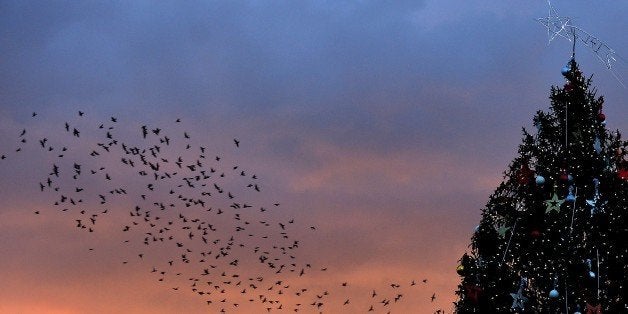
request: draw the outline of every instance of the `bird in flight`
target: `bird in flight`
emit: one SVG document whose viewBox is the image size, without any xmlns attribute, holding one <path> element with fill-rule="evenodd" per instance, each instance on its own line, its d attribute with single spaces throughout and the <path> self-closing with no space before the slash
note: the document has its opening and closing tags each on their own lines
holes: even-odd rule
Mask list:
<svg viewBox="0 0 628 314">
<path fill-rule="evenodd" d="M 389 282 L 388 287 L 366 287 L 360 300 L 351 290 L 360 286 L 343 279 L 317 291 L 299 277 L 317 281 L 315 276 L 334 271 L 333 266 L 313 264 L 300 250 L 302 244 L 295 236 L 309 229 L 316 233 L 318 228 L 311 224 L 297 222 L 280 203 L 264 195 L 270 188 L 261 189 L 265 179 L 243 164 L 234 167 L 227 156 L 211 150 L 212 144 L 199 143 L 192 133 L 184 131 L 182 136 L 171 136 L 179 132 L 172 124 L 155 125 L 146 122 L 134 124 L 113 116 L 94 122 L 97 118 L 89 114 L 90 119 L 78 123 L 76 115 L 62 125 L 71 136 L 46 132 L 46 138 L 26 142 L 34 131 L 22 129 L 17 140 L 25 145 L 33 145 L 43 153 L 54 149 L 56 156 L 70 158 L 69 162 L 51 162 L 34 186 L 50 199 L 52 206 L 70 220 L 79 232 L 99 232 L 105 226 L 114 226 L 120 237 L 120 261 L 124 266 L 139 263 L 145 266 L 156 282 L 167 282 L 169 293 L 189 293 L 202 296 L 209 307 L 228 305 L 236 311 L 242 300 L 232 296 L 238 295 L 274 312 L 280 312 L 291 306 L 293 310 L 306 312 L 309 303 L 318 313 L 332 302 L 339 306 L 360 306 L 371 311 L 383 306 L 392 307 L 408 298 L 409 286 Z M 111 125 L 119 122 L 135 132 L 118 136 Z M 33 211 L 39 217 L 45 217 L 48 210 L 43 207 Z M 368 307 L 379 294 L 384 301 Z M 240 139 L 233 138 L 234 146 L 240 148 Z M 90 251 L 98 252 L 99 246 L 90 246 Z M 83 117 L 85 112 L 78 110 L 78 116 Z M 0 155 L 3 161 L 10 153 Z M 61 149 L 51 147 L 57 142 Z M 39 118 L 30 123 L 42 123 Z M 182 123 L 178 117 L 173 123 Z"/>
</svg>

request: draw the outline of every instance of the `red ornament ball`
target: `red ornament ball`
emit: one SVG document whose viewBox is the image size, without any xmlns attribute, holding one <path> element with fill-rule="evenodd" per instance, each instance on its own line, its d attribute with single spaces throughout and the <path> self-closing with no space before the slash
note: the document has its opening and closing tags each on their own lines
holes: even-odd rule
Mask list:
<svg viewBox="0 0 628 314">
<path fill-rule="evenodd" d="M 566 83 L 564 86 L 564 90 L 567 92 L 571 92 L 573 89 L 573 85 L 570 83 Z"/>
<path fill-rule="evenodd" d="M 471 300 L 472 303 L 477 304 L 482 295 L 483 291 L 484 290 L 480 287 L 474 285 L 468 284 L 466 284 L 465 287 L 466 297 Z"/>
<path fill-rule="evenodd" d="M 537 229 L 533 229 L 530 233 L 530 236 L 535 239 L 537 239 L 541 237 L 542 235 L 541 231 Z"/>
<path fill-rule="evenodd" d="M 568 182 L 569 180 L 569 174 L 568 176 L 567 172 L 563 172 L 560 176 L 560 180 L 563 182 Z"/>
<path fill-rule="evenodd" d="M 523 164 L 517 174 L 517 180 L 519 184 L 523 185 L 527 185 L 530 181 L 534 175 L 534 171 L 533 171 L 525 164 Z"/>
<path fill-rule="evenodd" d="M 606 120 L 605 114 L 601 113 L 599 113 L 597 117 L 598 121 L 600 121 L 601 122 Z"/>
</svg>

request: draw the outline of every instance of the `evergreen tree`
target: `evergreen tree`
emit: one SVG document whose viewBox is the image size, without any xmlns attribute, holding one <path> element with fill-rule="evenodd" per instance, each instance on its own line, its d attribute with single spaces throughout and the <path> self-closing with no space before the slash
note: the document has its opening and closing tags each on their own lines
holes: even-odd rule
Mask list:
<svg viewBox="0 0 628 314">
<path fill-rule="evenodd" d="M 585 79 L 573 57 L 562 71 L 566 81 L 563 87 L 551 87 L 551 107 L 549 112 L 538 111 L 533 119 L 537 132 L 533 135 L 523 128 L 523 139 L 516 156 L 505 173 L 504 180 L 490 197 L 482 212 L 481 221 L 473 236 L 469 252 L 464 254 L 457 269 L 461 279 L 457 292 L 456 312 L 464 313 L 628 313 L 628 179 L 627 142 L 622 140 L 619 131 L 611 132 L 605 128 L 605 117 L 602 112 L 603 96 L 597 97 L 595 88 L 591 88 L 591 77 Z"/>
</svg>

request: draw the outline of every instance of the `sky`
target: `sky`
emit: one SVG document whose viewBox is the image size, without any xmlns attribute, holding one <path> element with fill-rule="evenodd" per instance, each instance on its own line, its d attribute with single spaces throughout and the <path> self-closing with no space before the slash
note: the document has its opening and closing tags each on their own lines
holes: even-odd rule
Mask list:
<svg viewBox="0 0 628 314">
<path fill-rule="evenodd" d="M 269 305 L 241 300 L 239 307 L 219 300 L 240 298 L 236 290 L 217 296 L 212 305 L 189 289 L 189 282 L 174 277 L 164 263 L 176 249 L 144 249 L 140 231 L 133 238 L 121 229 L 133 219 L 128 214 L 146 191 L 146 180 L 120 162 L 120 155 L 89 156 L 110 126 L 116 140 L 137 146 L 170 133 L 174 144 L 162 152 L 161 158 L 194 157 L 183 144 L 206 147 L 208 156 L 221 156 L 228 186 L 239 197 L 269 209 L 265 213 L 241 213 L 251 219 L 263 219 L 273 227 L 255 224 L 254 232 L 280 235 L 279 223 L 287 224 L 291 239 L 299 239 L 297 262 L 315 265 L 304 277 L 256 269 L 258 256 L 245 249 L 233 251 L 243 274 L 264 274 L 269 282 L 275 275 L 292 284 L 283 297 L 288 313 L 300 298 L 288 292 L 298 286 L 310 288 L 302 303 L 309 303 L 325 290 L 323 313 L 366 312 L 374 302 L 376 312 L 431 313 L 438 309 L 451 311 L 459 278 L 455 269 L 480 218 L 481 209 L 517 152 L 522 127 L 530 128 L 534 113 L 549 108 L 549 87 L 565 84 L 560 72 L 571 56 L 571 43 L 560 38 L 548 43 L 547 29 L 534 19 L 548 16 L 547 1 L 405 1 L 0 1 L 0 153 L 7 157 L 0 161 L 0 246 L 0 313 L 207 313 L 224 308 L 233 313 L 260 313 Z M 613 69 L 619 80 L 583 45 L 576 46 L 576 57 L 585 75 L 593 75 L 593 84 L 605 99 L 604 111 L 609 129 L 628 130 L 627 82 L 628 42 L 623 30 L 628 29 L 628 3 L 615 1 L 574 1 L 554 1 L 558 15 L 571 17 L 574 24 L 605 42 L 618 54 Z M 87 170 L 101 167 L 132 194 L 106 203 L 109 213 L 100 215 L 92 233 L 76 227 L 79 210 L 60 211 L 54 203 L 59 194 L 48 188 L 41 194 L 38 183 L 49 177 L 52 164 L 63 165 L 69 157 L 86 166 L 81 180 L 62 175 L 53 185 L 74 189 L 79 182 L 94 193 L 84 199 L 87 212 L 101 210 L 96 194 L 108 192 L 107 181 L 91 179 Z M 235 221 L 211 213 L 187 211 L 226 229 L 233 227 Z M 237 172 L 255 173 L 262 192 L 252 192 Z M 161 183 L 156 199 L 168 199 L 167 190 L 179 188 Z M 379 298 L 392 299 L 403 290 L 403 299 L 384 307 Z M 78 138 L 63 130 L 66 122 L 83 133 Z M 160 282 L 153 269 L 168 269 L 168 278 Z M 191 274 L 198 270 L 178 262 L 174 268 Z M 142 140 L 141 125 L 149 125 L 149 140 Z M 215 207 L 229 206 L 229 200 L 215 198 Z M 301 312 L 316 313 L 317 307 L 304 304 Z M 246 245 L 270 245 L 257 237 Z M 62 146 L 69 148 L 65 159 L 57 157 Z M 177 208 L 163 215 L 176 221 Z M 49 138 L 43 150 L 36 141 Z M 155 127 L 164 130 L 160 135 L 150 134 Z M 220 263 L 218 269 L 236 270 Z"/>
</svg>

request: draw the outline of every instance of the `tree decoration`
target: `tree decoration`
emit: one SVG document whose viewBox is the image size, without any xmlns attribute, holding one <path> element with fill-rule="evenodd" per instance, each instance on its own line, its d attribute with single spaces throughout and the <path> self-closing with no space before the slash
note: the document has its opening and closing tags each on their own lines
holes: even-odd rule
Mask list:
<svg viewBox="0 0 628 314">
<path fill-rule="evenodd" d="M 532 238 L 536 239 L 541 237 L 542 235 L 542 231 L 537 228 L 535 228 L 531 230 L 530 235 Z"/>
<path fill-rule="evenodd" d="M 558 194 L 554 193 L 551 199 L 545 201 L 546 207 L 546 213 L 553 212 L 551 211 L 559 212 L 560 210 L 561 205 L 563 204 L 564 200 L 558 198 Z"/>
<path fill-rule="evenodd" d="M 465 269 L 464 265 L 461 264 L 457 266 L 456 270 L 459 275 L 462 276 L 465 274 Z"/>
<path fill-rule="evenodd" d="M 591 207 L 590 212 L 591 216 L 594 216 L 597 212 L 598 211 L 597 204 L 597 199 L 595 198 L 591 200 L 586 200 L 587 205 L 588 205 Z"/>
<path fill-rule="evenodd" d="M 572 184 L 569 188 L 569 190 L 568 194 L 564 200 L 570 203 L 574 203 L 576 199 L 576 196 L 574 194 L 574 187 Z"/>
<path fill-rule="evenodd" d="M 570 75 L 571 69 L 569 65 L 569 64 L 565 66 L 561 69 L 561 74 L 566 77 L 568 77 Z"/>
<path fill-rule="evenodd" d="M 573 91 L 574 88 L 573 85 L 569 82 L 564 85 L 564 89 L 566 92 L 570 92 Z"/>
<path fill-rule="evenodd" d="M 461 259 L 459 264 L 456 269 L 457 273 L 461 276 L 465 276 L 472 267 L 473 261 L 471 257 L 467 254 L 465 253 Z"/>
<path fill-rule="evenodd" d="M 549 297 L 553 299 L 555 299 L 559 297 L 559 293 L 557 289 L 556 288 L 552 289 L 549 293 Z"/>
<path fill-rule="evenodd" d="M 564 74 L 573 90 L 567 93 L 562 84 L 551 89 L 549 111 L 537 111 L 533 120 L 536 133 L 532 134 L 524 129 L 517 156 L 513 159 L 505 173 L 504 181 L 497 187 L 482 210 L 480 223 L 471 240 L 472 262 L 459 272 L 461 281 L 457 291 L 456 313 L 573 313 L 581 309 L 583 313 L 626 313 L 628 281 L 625 271 L 628 260 L 628 165 L 626 153 L 628 142 L 623 140 L 618 132 L 610 132 L 599 120 L 603 100 L 591 86 L 591 79 L 581 74 L 575 59 L 571 59 Z M 566 201 L 569 206 L 568 214 L 561 208 Z M 481 292 L 480 297 L 474 297 L 476 286 Z M 585 309 L 586 300 L 596 305 Z M 527 284 L 523 285 L 521 281 L 525 276 Z"/>
<path fill-rule="evenodd" d="M 599 39 L 571 22 L 571 18 L 558 16 L 557 12 L 551 4 L 550 0 L 548 0 L 549 12 L 547 17 L 536 19 L 548 29 L 548 44 L 557 38 L 563 38 L 573 43 L 574 52 L 576 42 L 579 42 L 592 51 L 599 61 L 603 63 L 604 65 L 618 81 L 623 85 L 618 75 L 614 72 L 613 65 L 619 58 L 614 50 L 610 46 Z M 571 62 L 561 69 L 561 73 L 566 77 L 570 79 L 574 78 L 579 79 L 581 74 L 578 68 L 572 65 L 576 62 Z"/>
<path fill-rule="evenodd" d="M 593 180 L 594 185 L 594 189 L 595 191 L 592 199 L 586 200 L 586 204 L 591 207 L 591 216 L 595 215 L 597 213 L 598 209 L 598 202 L 600 198 L 599 189 L 599 181 L 596 177 Z"/>
<path fill-rule="evenodd" d="M 588 274 L 590 278 L 595 278 L 596 276 L 596 275 L 592 270 L 592 266 L 591 259 L 587 259 L 585 262 L 588 268 Z"/>
<path fill-rule="evenodd" d="M 505 223 L 503 223 L 496 226 L 496 228 L 497 232 L 500 237 L 503 238 L 505 237 L 506 233 L 510 228 L 511 227 L 506 227 Z"/>
<path fill-rule="evenodd" d="M 600 137 L 596 137 L 593 144 L 594 149 L 598 155 L 602 150 L 601 146 L 601 142 L 599 138 Z"/>
<path fill-rule="evenodd" d="M 511 309 L 518 310 L 524 310 L 525 308 L 525 302 L 527 302 L 528 298 L 524 296 L 523 295 L 523 291 L 524 289 L 527 285 L 527 278 L 522 276 L 517 293 L 512 293 L 510 294 L 513 300 L 512 302 Z"/>
<path fill-rule="evenodd" d="M 586 306 L 586 314 L 602 314 L 602 309 L 600 304 L 598 304 L 594 306 L 590 304 L 587 303 Z"/>
<path fill-rule="evenodd" d="M 479 287 L 474 285 L 467 285 L 465 289 L 466 289 L 466 296 L 472 303 L 476 304 L 478 303 L 482 293 L 482 288 Z"/>
<path fill-rule="evenodd" d="M 527 164 L 523 164 L 520 169 L 517 178 L 519 184 L 523 185 L 527 185 L 530 181 L 533 176 L 534 176 L 534 172 L 531 170 Z"/>
<path fill-rule="evenodd" d="M 628 162 L 623 161 L 620 165 L 618 171 L 618 177 L 623 180 L 628 180 Z"/>
<path fill-rule="evenodd" d="M 561 182 L 565 183 L 569 183 L 574 180 L 572 175 L 567 173 L 567 171 L 563 169 L 561 172 L 560 178 Z"/>
<path fill-rule="evenodd" d="M 557 288 L 558 284 L 558 279 L 556 278 L 555 277 L 554 282 L 553 288 L 549 293 L 549 297 L 550 299 L 554 299 L 558 298 L 560 294 L 559 293 Z"/>
</svg>

